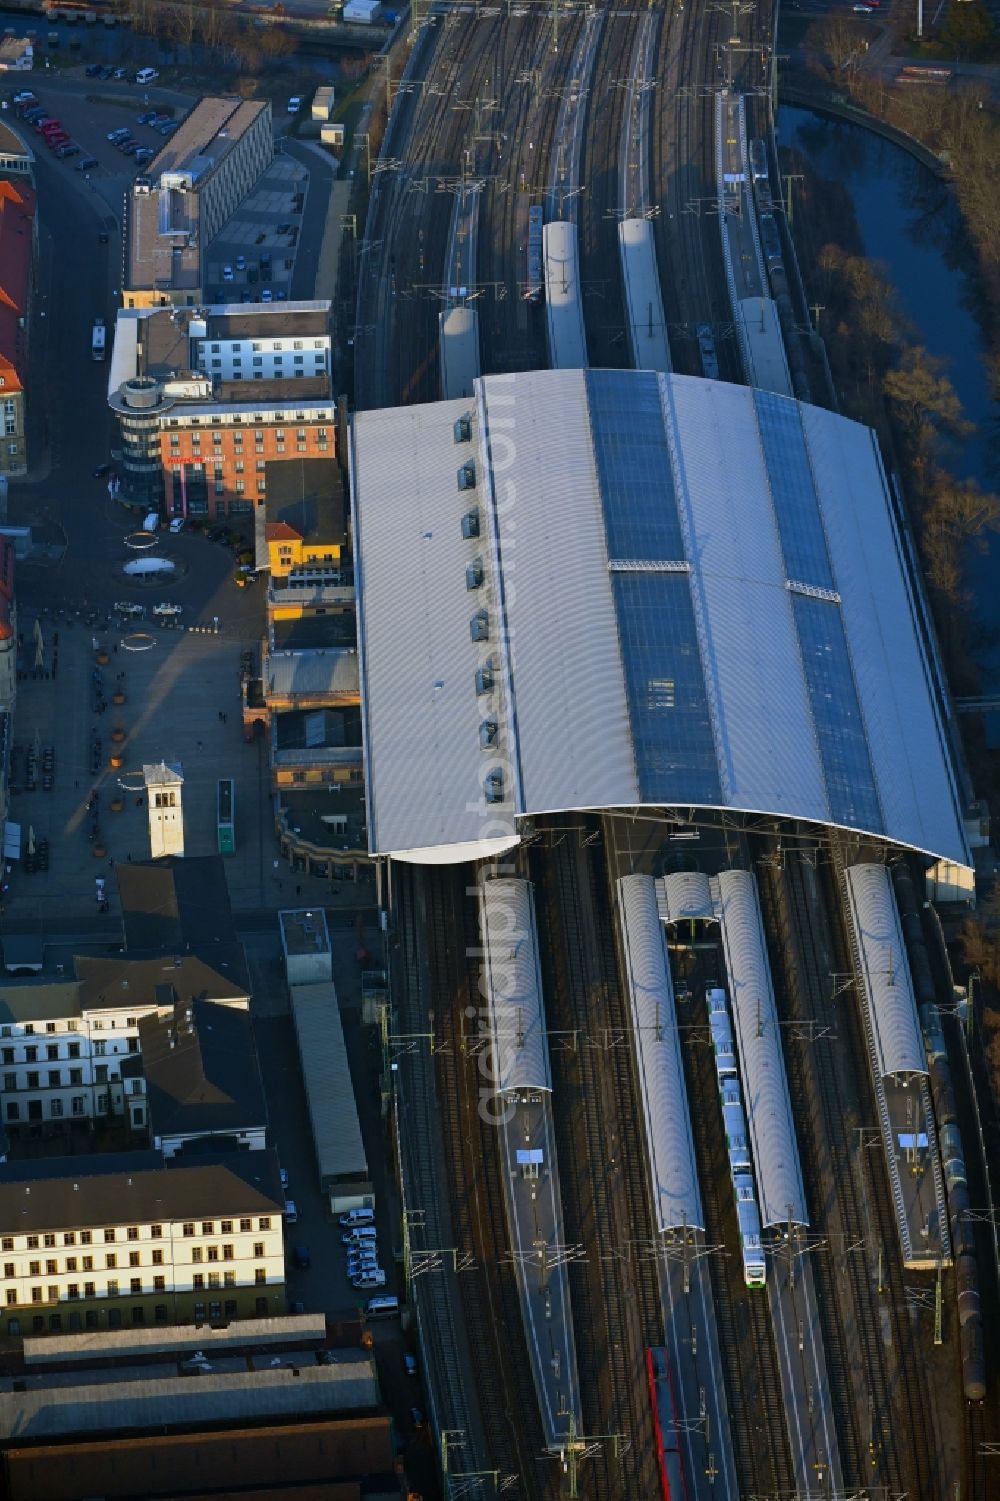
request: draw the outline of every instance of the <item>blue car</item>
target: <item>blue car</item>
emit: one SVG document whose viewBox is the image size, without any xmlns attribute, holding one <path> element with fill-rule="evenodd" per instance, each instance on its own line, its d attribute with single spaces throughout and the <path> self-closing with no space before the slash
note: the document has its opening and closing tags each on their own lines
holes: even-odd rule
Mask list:
<svg viewBox="0 0 1000 1501">
<path fill-rule="evenodd" d="M 137 117 L 137 123 L 141 125 L 145 125 L 153 123 L 158 118 L 158 113 L 155 109 L 141 114 Z"/>
</svg>

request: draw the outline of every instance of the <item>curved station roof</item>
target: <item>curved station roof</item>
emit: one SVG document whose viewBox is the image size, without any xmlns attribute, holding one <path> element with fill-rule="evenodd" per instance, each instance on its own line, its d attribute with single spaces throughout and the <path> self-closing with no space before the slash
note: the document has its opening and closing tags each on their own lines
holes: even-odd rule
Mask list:
<svg viewBox="0 0 1000 1501">
<path fill-rule="evenodd" d="M 761 813 L 854 829 L 967 865 L 968 857 L 951 763 L 874 434 L 856 423 L 788 398 L 735 385 L 655 372 L 555 370 L 479 379 L 474 398 L 357 414 L 351 450 L 369 829 L 372 852 L 425 861 L 491 855 L 517 842 L 519 817 L 556 811 L 670 805 Z"/>
</svg>

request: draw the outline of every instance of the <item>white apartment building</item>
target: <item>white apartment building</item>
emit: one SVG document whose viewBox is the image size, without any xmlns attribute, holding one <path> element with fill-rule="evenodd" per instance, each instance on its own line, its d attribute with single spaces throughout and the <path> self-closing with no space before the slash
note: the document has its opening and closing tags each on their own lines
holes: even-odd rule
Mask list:
<svg viewBox="0 0 1000 1501">
<path fill-rule="evenodd" d="M 144 1079 L 125 1063 L 140 1052 L 139 1028 L 142 1019 L 173 1008 L 179 996 L 203 995 L 224 1005 L 249 1006 L 247 990 L 191 954 L 179 957 L 134 960 L 78 958 L 76 980 L 41 984 L 30 981 L 0 986 L 0 1112 L 8 1136 L 52 1134 L 73 1125 L 113 1116 L 125 1119 L 132 1130 L 145 1131 L 149 1122 Z"/>
<path fill-rule="evenodd" d="M 115 1156 L 40 1160 L 0 1169 L 0 1278 L 5 1335 L 19 1335 L 274 1315 L 284 1310 L 283 1200 L 274 1152 L 241 1153 L 200 1160 L 194 1165 L 165 1166 L 159 1153 L 139 1152 Z"/>
</svg>

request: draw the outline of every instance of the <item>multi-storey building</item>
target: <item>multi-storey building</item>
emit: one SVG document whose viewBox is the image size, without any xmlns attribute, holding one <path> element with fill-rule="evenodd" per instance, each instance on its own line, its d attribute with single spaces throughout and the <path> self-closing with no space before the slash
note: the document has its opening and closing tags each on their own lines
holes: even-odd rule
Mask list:
<svg viewBox="0 0 1000 1501">
<path fill-rule="evenodd" d="M 35 255 L 35 192 L 28 182 L 0 178 L 0 413 L 3 423 L 3 441 L 0 447 L 0 476 L 22 475 L 27 468 L 25 392 L 31 288 Z"/>
<path fill-rule="evenodd" d="M 74 1126 L 87 1129 L 94 1120 L 118 1118 L 134 1131 L 145 1132 L 148 1122 L 143 1079 L 123 1066 L 140 1051 L 140 1021 L 196 996 L 225 1005 L 248 1006 L 249 994 L 242 977 L 232 978 L 191 953 L 169 958 L 75 958 L 76 979 L 51 983 L 24 981 L 0 986 L 0 1098 L 5 1129 L 10 1137 L 54 1134 Z"/>
<path fill-rule="evenodd" d="M 0 1168 L 0 1270 L 6 1335 L 175 1323 L 268 1315 L 283 1311 L 282 1195 L 275 1153 L 256 1151 L 179 1161 L 168 1166 L 156 1151 L 34 1161 Z"/>
<path fill-rule="evenodd" d="M 266 501 L 268 467 L 296 458 L 333 459 L 336 449 L 335 409 L 331 393 L 331 349 L 328 301 L 271 305 L 222 305 L 192 312 L 163 309 L 123 311 L 117 319 L 108 401 L 118 416 L 122 441 L 122 500 L 146 507 L 164 507 L 169 514 L 215 519 L 249 513 Z"/>
<path fill-rule="evenodd" d="M 126 281 L 122 299 L 125 307 L 194 306 L 202 300 L 207 250 L 212 240 L 250 192 L 274 159 L 270 103 L 211 97 L 200 100 L 145 171 L 138 176 L 127 199 Z"/>
<path fill-rule="evenodd" d="M 199 1150 L 209 1143 L 222 1150 L 263 1150 L 266 1143 L 266 1106 L 249 1012 L 196 998 L 140 1019 L 139 1029 L 140 1055 L 123 1065 L 123 1072 L 143 1079 L 152 1143 L 169 1160 L 196 1144 Z"/>
</svg>

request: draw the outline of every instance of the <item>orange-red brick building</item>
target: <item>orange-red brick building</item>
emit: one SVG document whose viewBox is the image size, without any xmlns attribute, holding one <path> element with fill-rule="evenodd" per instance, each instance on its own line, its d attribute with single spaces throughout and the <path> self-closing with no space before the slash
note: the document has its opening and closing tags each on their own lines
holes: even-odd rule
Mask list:
<svg viewBox="0 0 1000 1501">
<path fill-rule="evenodd" d="M 25 181 L 15 182 L 2 178 L 0 182 L 0 410 L 3 420 L 3 442 L 0 451 L 0 475 L 23 475 L 27 467 L 25 412 L 25 387 L 27 373 L 28 320 L 34 259 L 36 196 L 33 188 Z"/>
</svg>

